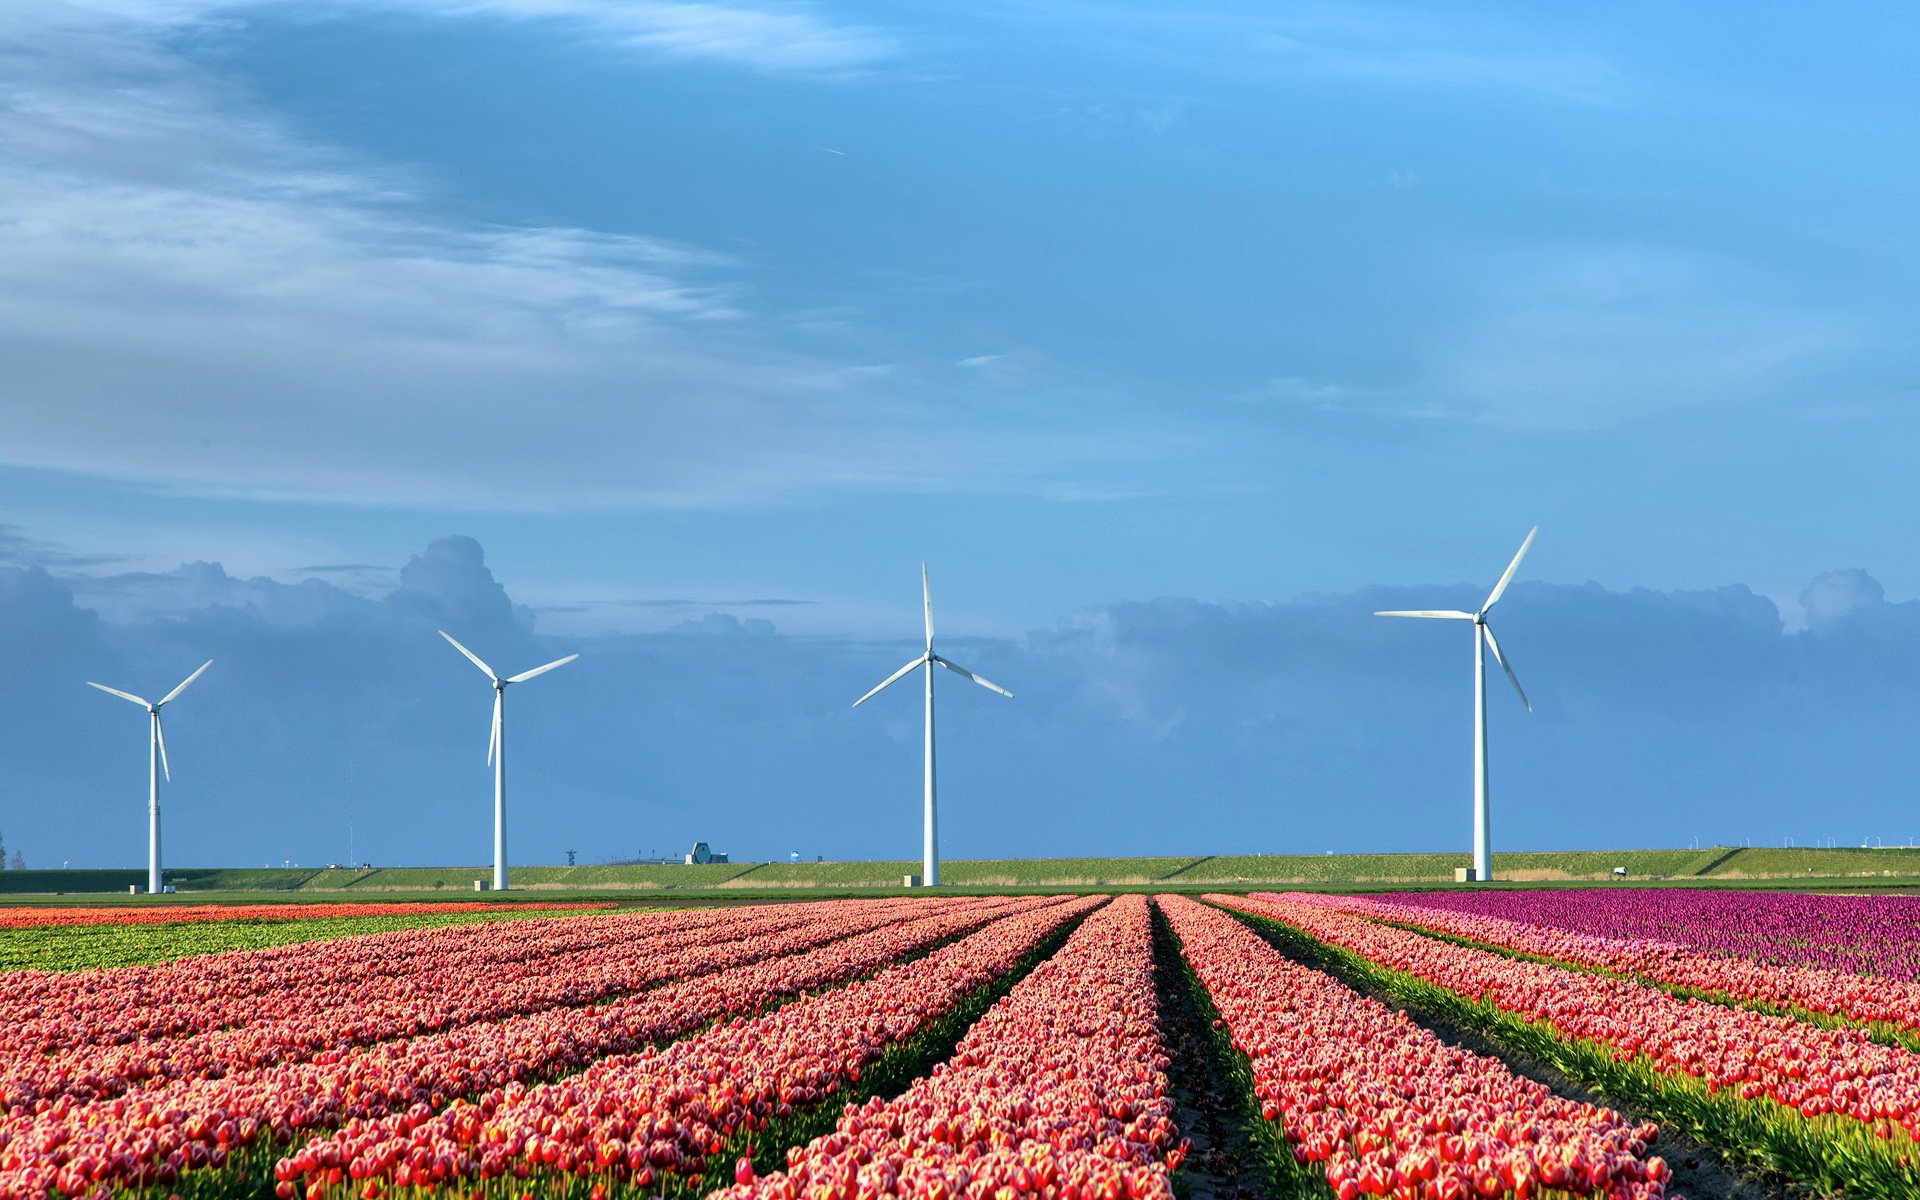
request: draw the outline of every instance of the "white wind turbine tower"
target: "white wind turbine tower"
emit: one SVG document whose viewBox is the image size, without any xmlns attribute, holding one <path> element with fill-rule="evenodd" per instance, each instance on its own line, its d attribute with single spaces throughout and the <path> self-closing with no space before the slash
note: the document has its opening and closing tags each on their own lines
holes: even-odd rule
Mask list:
<svg viewBox="0 0 1920 1200">
<path fill-rule="evenodd" d="M 162 774 L 170 783 L 170 771 L 160 710 L 171 702 L 213 664 L 208 660 L 156 703 L 139 696 L 95 682 L 87 681 L 88 685 L 141 706 L 148 711 L 150 731 L 149 860 L 148 893 L 159 894 L 163 888 L 161 857 L 159 790 Z"/>
<path fill-rule="evenodd" d="M 923 600 L 925 615 L 925 651 L 853 703 L 855 708 L 920 667 L 925 669 L 925 730 L 923 840 L 923 883 L 927 886 L 939 885 L 935 770 L 934 666 L 938 665 L 1005 697 L 1012 698 L 1014 694 L 933 652 L 934 629 L 926 564 L 922 564 Z"/>
<path fill-rule="evenodd" d="M 493 766 L 495 786 L 494 811 L 493 891 L 504 891 L 509 889 L 505 831 L 504 692 L 508 685 L 523 682 L 577 659 L 577 653 L 515 675 L 502 678 L 485 662 L 442 629 L 439 634 L 488 676 L 494 685 L 495 697 L 487 761 Z"/>
<path fill-rule="evenodd" d="M 1487 726 L 1485 650 L 1490 649 L 1529 712 L 1531 704 L 1501 649 L 1488 622 L 1489 614 L 1508 586 L 1538 532 L 1537 525 L 1529 532 L 1518 551 L 1478 611 L 1474 613 L 1450 610 L 1377 611 L 1377 616 L 1463 620 L 1472 622 L 1474 627 L 1474 856 L 1473 877 L 1476 882 L 1491 881 L 1490 842 L 1490 811 L 1487 760 Z"/>
</svg>

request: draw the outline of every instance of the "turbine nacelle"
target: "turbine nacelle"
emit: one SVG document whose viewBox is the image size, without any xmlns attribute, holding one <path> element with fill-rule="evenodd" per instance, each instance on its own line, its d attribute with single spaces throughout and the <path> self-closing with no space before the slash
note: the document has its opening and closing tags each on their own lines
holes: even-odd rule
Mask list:
<svg viewBox="0 0 1920 1200">
<path fill-rule="evenodd" d="M 500 728 L 503 718 L 503 697 L 506 686 L 526 681 L 579 658 L 578 652 L 512 676 L 502 678 L 482 659 L 442 629 L 440 635 L 485 674 L 492 682 L 496 694 L 493 721 L 486 761 L 492 764 L 500 742 Z"/>
<path fill-rule="evenodd" d="M 208 660 L 158 701 L 150 701 L 138 695 L 92 681 L 87 681 L 87 685 L 143 707 L 149 714 L 151 726 L 151 735 L 157 748 L 164 778 L 170 783 L 170 764 L 164 734 L 164 727 L 161 717 L 161 709 L 177 698 L 211 666 L 213 660 Z"/>
<path fill-rule="evenodd" d="M 1529 532 L 1513 558 L 1477 612 L 1457 610 L 1400 610 L 1375 612 L 1376 616 L 1470 621 L 1475 625 L 1477 639 L 1482 640 L 1500 666 L 1527 710 L 1531 712 L 1531 703 L 1496 638 L 1489 623 L 1489 613 L 1503 596 L 1538 532 L 1536 525 Z"/>
</svg>

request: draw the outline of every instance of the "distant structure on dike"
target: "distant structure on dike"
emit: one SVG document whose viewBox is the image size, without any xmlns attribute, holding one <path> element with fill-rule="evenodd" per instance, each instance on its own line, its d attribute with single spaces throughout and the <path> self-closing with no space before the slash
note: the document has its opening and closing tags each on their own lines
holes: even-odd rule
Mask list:
<svg viewBox="0 0 1920 1200">
<path fill-rule="evenodd" d="M 729 856 L 725 853 L 714 852 L 706 841 L 697 841 L 685 856 L 684 863 L 688 865 L 701 864 L 725 864 L 729 862 Z"/>
</svg>

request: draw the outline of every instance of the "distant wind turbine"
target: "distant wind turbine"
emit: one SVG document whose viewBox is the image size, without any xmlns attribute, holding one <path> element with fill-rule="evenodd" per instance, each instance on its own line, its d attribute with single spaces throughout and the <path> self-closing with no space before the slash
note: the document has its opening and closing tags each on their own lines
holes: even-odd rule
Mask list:
<svg viewBox="0 0 1920 1200">
<path fill-rule="evenodd" d="M 509 889 L 505 827 L 504 709 L 504 692 L 507 685 L 523 682 L 577 659 L 577 653 L 503 679 L 486 662 L 442 629 L 439 634 L 488 676 L 494 685 L 495 697 L 487 761 L 494 767 L 495 788 L 494 809 L 494 850 L 492 887 L 496 892 Z"/>
<path fill-rule="evenodd" d="M 1529 532 L 1518 551 L 1478 611 L 1474 613 L 1450 610 L 1377 611 L 1377 616 L 1466 620 L 1474 624 L 1474 881 L 1481 882 L 1491 881 L 1490 842 L 1490 810 L 1487 761 L 1487 732 L 1485 650 L 1490 649 L 1529 712 L 1531 704 L 1501 649 L 1488 622 L 1490 612 L 1503 595 L 1538 532 L 1537 525 Z"/>
<path fill-rule="evenodd" d="M 922 564 L 923 600 L 925 615 L 925 651 L 853 703 L 857 707 L 918 668 L 925 668 L 925 737 L 923 835 L 923 883 L 927 886 L 939 885 L 935 769 L 934 666 L 938 665 L 1005 697 L 1012 698 L 1014 694 L 933 652 L 934 630 L 926 564 Z"/>
<path fill-rule="evenodd" d="M 212 660 L 208 660 L 156 703 L 139 696 L 95 682 L 87 681 L 89 686 L 139 705 L 148 711 L 150 730 L 149 859 L 148 893 L 158 895 L 163 889 L 161 854 L 159 788 L 162 775 L 170 782 L 170 770 L 160 710 L 174 700 L 212 665 Z"/>
</svg>

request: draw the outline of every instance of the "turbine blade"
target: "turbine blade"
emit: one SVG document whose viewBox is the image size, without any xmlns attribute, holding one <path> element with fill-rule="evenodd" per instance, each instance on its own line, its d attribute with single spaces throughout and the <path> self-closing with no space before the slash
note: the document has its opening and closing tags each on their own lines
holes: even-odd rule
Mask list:
<svg viewBox="0 0 1920 1200">
<path fill-rule="evenodd" d="M 998 693 L 1008 698 L 1013 698 L 1013 693 L 1002 687 L 938 655 L 933 655 L 932 661 L 988 689 Z"/>
<path fill-rule="evenodd" d="M 1491 592 L 1480 610 L 1483 615 L 1493 607 L 1501 597 L 1508 586 L 1538 532 L 1537 524 L 1530 530 L 1513 559 Z"/>
<path fill-rule="evenodd" d="M 186 690 L 188 686 L 200 677 L 212 664 L 213 660 L 208 660 L 158 702 L 155 707 L 160 707 L 169 703 Z"/>
<path fill-rule="evenodd" d="M 154 711 L 152 715 L 154 734 L 158 744 L 163 773 L 166 780 L 170 782 L 171 777 L 163 723 L 158 712 Z"/>
<path fill-rule="evenodd" d="M 496 690 L 496 699 L 493 711 L 487 755 L 487 764 L 492 765 L 499 745 L 503 713 L 503 693 Z"/>
<path fill-rule="evenodd" d="M 1490 627 L 1482 624 L 1481 628 L 1485 636 L 1487 644 L 1528 711 L 1532 711 L 1531 704 L 1515 673 L 1504 655 Z"/>
<path fill-rule="evenodd" d="M 1401 611 L 1377 611 L 1374 615 L 1386 617 L 1425 618 L 1465 620 L 1475 620 L 1475 614 L 1452 610 L 1403 610 Z"/>
<path fill-rule="evenodd" d="M 930 655 L 934 637 L 934 627 L 931 609 L 930 590 L 926 564 L 923 560 L 922 569 L 923 593 L 923 601 L 925 616 L 925 632 L 927 649 Z"/>
<path fill-rule="evenodd" d="M 480 658 L 449 634 L 442 630 L 440 635 L 480 669 L 491 679 L 498 680 L 497 674 Z"/>
<path fill-rule="evenodd" d="M 910 662 L 898 670 L 855 702 L 851 707 L 857 707 L 928 661 L 928 656 L 924 655 Z"/>
<path fill-rule="evenodd" d="M 87 685 L 137 704 L 145 708 L 153 707 L 150 702 L 134 694 L 91 681 L 87 681 Z"/>
<path fill-rule="evenodd" d="M 523 682 L 544 673 L 573 661 L 580 657 L 578 652 L 546 664 L 507 678 L 505 682 L 510 684 Z"/>
</svg>

